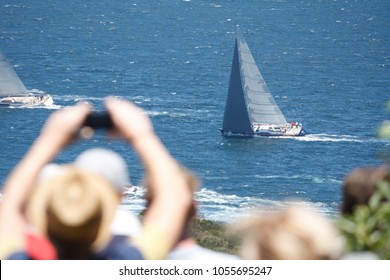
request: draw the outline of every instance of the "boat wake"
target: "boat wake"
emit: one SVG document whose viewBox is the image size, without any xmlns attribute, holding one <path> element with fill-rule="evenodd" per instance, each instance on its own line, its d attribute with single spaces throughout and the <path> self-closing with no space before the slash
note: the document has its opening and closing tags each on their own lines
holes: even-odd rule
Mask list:
<svg viewBox="0 0 390 280">
<path fill-rule="evenodd" d="M 199 205 L 199 217 L 211 220 L 228 223 L 233 222 L 237 219 L 255 211 L 258 212 L 269 212 L 276 208 L 284 208 L 293 205 L 298 205 L 302 207 L 309 207 L 317 209 L 317 211 L 327 216 L 332 217 L 338 213 L 333 210 L 338 208 L 334 205 L 324 203 L 305 201 L 281 201 L 256 197 L 245 196 L 241 196 L 233 194 L 223 194 L 216 191 L 205 188 L 203 188 L 195 194 L 195 198 Z M 144 187 L 132 186 L 127 191 L 122 201 L 122 206 L 139 215 L 145 208 L 146 203 L 144 199 L 145 191 Z"/>
<path fill-rule="evenodd" d="M 358 136 L 348 135 L 343 135 L 323 134 L 309 134 L 304 136 L 298 137 L 290 137 L 297 141 L 316 142 L 346 142 L 363 143 L 367 143 L 367 141 L 380 141 L 375 138 L 370 138 Z"/>
<path fill-rule="evenodd" d="M 63 108 L 63 106 L 54 104 L 51 105 L 28 105 L 15 107 L 9 106 L 8 108 L 28 109 L 40 109 L 55 110 Z"/>
</svg>

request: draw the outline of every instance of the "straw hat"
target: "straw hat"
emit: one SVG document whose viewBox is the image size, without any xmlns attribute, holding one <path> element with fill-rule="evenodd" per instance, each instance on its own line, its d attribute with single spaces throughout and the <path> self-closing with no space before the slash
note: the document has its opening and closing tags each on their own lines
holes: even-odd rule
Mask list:
<svg viewBox="0 0 390 280">
<path fill-rule="evenodd" d="M 104 178 L 86 171 L 81 171 L 69 166 L 63 166 L 63 171 L 40 183 L 34 190 L 30 198 L 27 208 L 27 214 L 33 224 L 44 234 L 53 236 L 57 239 L 72 242 L 83 242 L 91 238 L 91 233 L 98 227 L 97 235 L 92 244 L 93 248 L 97 250 L 103 247 L 110 240 L 110 226 L 114 216 L 116 208 L 119 202 L 119 198 L 114 190 Z"/>
</svg>

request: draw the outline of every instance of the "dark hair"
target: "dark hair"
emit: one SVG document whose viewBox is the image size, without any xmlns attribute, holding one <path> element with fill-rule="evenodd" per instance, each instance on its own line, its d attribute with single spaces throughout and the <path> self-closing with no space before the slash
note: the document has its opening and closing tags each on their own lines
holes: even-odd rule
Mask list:
<svg viewBox="0 0 390 280">
<path fill-rule="evenodd" d="M 361 168 L 358 168 L 354 170 L 345 177 L 343 184 L 343 202 L 341 208 L 341 212 L 344 214 L 352 214 L 357 206 L 362 205 L 366 205 L 370 199 L 377 189 L 377 183 L 385 178 L 388 173 L 387 169 L 381 167 L 377 168 L 371 167 L 365 167 Z"/>
</svg>

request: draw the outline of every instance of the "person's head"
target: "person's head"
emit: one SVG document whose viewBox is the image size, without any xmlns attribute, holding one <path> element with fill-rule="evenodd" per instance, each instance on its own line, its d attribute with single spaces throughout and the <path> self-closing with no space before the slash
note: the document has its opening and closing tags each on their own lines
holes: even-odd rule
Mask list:
<svg viewBox="0 0 390 280">
<path fill-rule="evenodd" d="M 93 148 L 85 151 L 80 154 L 75 160 L 73 164 L 81 170 L 84 170 L 92 172 L 101 176 L 108 180 L 118 193 L 122 195 L 126 189 L 130 185 L 129 180 L 129 176 L 127 168 L 126 161 L 117 153 L 111 150 L 106 149 L 102 148 Z"/>
<path fill-rule="evenodd" d="M 78 155 L 72 165 L 79 170 L 91 172 L 106 179 L 110 184 L 121 200 L 126 191 L 130 186 L 126 162 L 121 155 L 111 150 L 100 148 L 91 148 Z M 123 211 L 118 212 L 111 226 L 112 233 L 115 235 L 122 235 L 133 236 L 139 234 L 141 231 L 141 225 L 137 217 L 129 211 Z M 62 165 L 51 163 L 43 167 L 38 178 L 38 182 L 49 179 L 49 178 L 62 172 Z"/>
<path fill-rule="evenodd" d="M 335 227 L 327 220 L 314 210 L 309 208 L 290 207 L 283 210 L 279 209 L 268 212 L 243 219 L 236 225 L 236 230 L 240 235 L 242 239 L 241 258 L 246 259 L 279 260 L 317 260 L 336 259 L 340 257 L 342 253 L 343 243 L 341 238 Z"/>
<path fill-rule="evenodd" d="M 110 182 L 112 186 L 118 194 L 122 195 L 130 185 L 127 167 L 125 160 L 117 153 L 111 150 L 100 148 L 91 148 L 78 155 L 73 164 L 77 169 L 88 171 L 103 177 Z M 42 181 L 47 179 L 62 172 L 62 165 L 53 163 L 50 163 L 43 167 L 38 178 L 38 181 Z"/>
<path fill-rule="evenodd" d="M 81 171 L 73 167 L 67 166 L 63 166 L 60 172 L 46 180 L 41 181 L 38 186 L 35 187 L 27 205 L 27 215 L 31 223 L 43 234 L 49 238 L 57 250 L 59 258 L 68 259 L 79 259 L 88 258 L 93 251 L 101 248 L 109 241 L 110 235 L 110 226 L 114 216 L 116 208 L 119 202 L 118 196 L 109 182 L 100 176 L 86 171 Z"/>
<path fill-rule="evenodd" d="M 344 214 L 352 214 L 357 206 L 362 205 L 366 205 L 370 199 L 377 189 L 377 183 L 382 180 L 387 176 L 388 172 L 385 167 L 364 167 L 360 168 L 357 168 L 351 172 L 344 178 L 343 185 L 343 199 L 341 207 L 341 212 Z"/>
</svg>

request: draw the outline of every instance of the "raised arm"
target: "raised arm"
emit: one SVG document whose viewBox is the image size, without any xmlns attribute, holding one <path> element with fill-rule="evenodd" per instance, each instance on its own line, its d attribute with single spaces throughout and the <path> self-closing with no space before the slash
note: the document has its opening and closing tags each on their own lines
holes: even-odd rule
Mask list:
<svg viewBox="0 0 390 280">
<path fill-rule="evenodd" d="M 144 218 L 144 233 L 140 238 L 135 241 L 147 259 L 159 259 L 164 258 L 178 238 L 184 224 L 185 219 L 192 200 L 191 194 L 186 186 L 186 182 L 185 177 L 179 165 L 176 161 L 170 154 L 154 132 L 151 122 L 144 111 L 130 102 L 113 99 L 106 100 L 106 106 L 116 127 L 126 140 L 128 140 L 141 159 L 147 172 L 151 190 L 155 195 L 153 202 Z"/>
<path fill-rule="evenodd" d="M 23 213 L 25 203 L 35 183 L 37 177 L 42 167 L 54 158 L 57 153 L 72 140 L 75 134 L 81 126 L 90 110 L 88 105 L 83 104 L 57 111 L 51 115 L 42 130 L 39 136 L 34 142 L 26 154 L 10 174 L 3 187 L 3 199 L 0 205 L 0 259 L 4 258 L 10 253 L 18 249 L 22 249 L 24 245 L 24 233 L 26 226 L 26 222 Z"/>
</svg>

